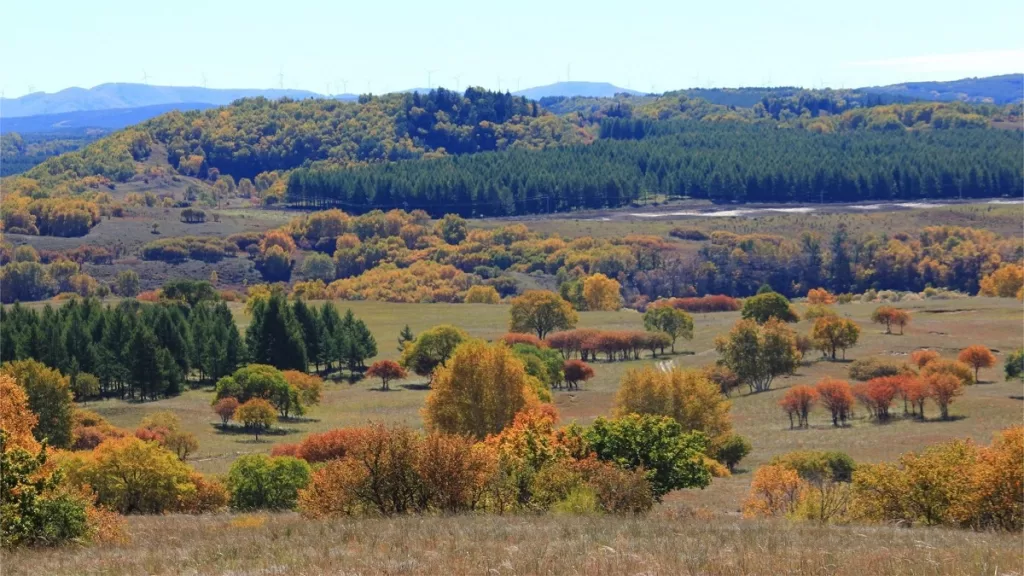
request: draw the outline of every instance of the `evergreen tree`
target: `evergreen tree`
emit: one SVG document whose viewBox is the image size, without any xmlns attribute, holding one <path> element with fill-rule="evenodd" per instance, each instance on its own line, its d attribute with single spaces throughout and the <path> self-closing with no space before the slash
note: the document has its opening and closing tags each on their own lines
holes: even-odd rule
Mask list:
<svg viewBox="0 0 1024 576">
<path fill-rule="evenodd" d="M 294 301 L 293 308 L 294 316 L 301 327 L 307 359 L 314 364 L 316 372 L 319 373 L 322 359 L 322 338 L 323 329 L 318 315 L 315 308 L 306 305 L 301 298 Z"/>
<path fill-rule="evenodd" d="M 404 352 L 406 344 L 415 340 L 415 336 L 407 323 L 403 329 L 400 333 L 398 339 L 397 352 Z"/>
<path fill-rule="evenodd" d="M 282 370 L 293 369 L 305 372 L 308 367 L 306 352 L 302 337 L 302 330 L 284 296 L 274 293 L 269 299 L 259 301 L 252 311 L 252 320 L 246 332 L 246 344 L 252 362 L 274 366 Z"/>
</svg>

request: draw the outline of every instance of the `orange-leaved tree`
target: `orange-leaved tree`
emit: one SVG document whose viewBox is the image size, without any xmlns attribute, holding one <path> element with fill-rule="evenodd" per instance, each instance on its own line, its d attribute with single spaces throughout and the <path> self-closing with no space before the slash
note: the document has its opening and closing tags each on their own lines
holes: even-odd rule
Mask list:
<svg viewBox="0 0 1024 576">
<path fill-rule="evenodd" d="M 797 419 L 796 426 L 807 428 L 809 424 L 808 419 L 810 410 L 812 406 L 817 398 L 817 393 L 814 388 L 804 385 L 798 385 L 790 388 L 779 402 L 779 404 L 788 415 L 790 422 L 790 428 L 794 428 L 794 415 Z"/>
<path fill-rule="evenodd" d="M 829 409 L 834 426 L 844 425 L 849 417 L 854 400 L 851 388 L 848 382 L 826 377 L 817 383 L 815 389 L 823 406 Z"/>
<path fill-rule="evenodd" d="M 393 360 L 379 360 L 371 365 L 365 374 L 369 377 L 373 377 L 380 378 L 382 382 L 382 390 L 389 390 L 389 383 L 394 380 L 400 380 L 407 377 L 407 372 L 403 367 Z"/>
<path fill-rule="evenodd" d="M 594 376 L 594 371 L 589 365 L 582 361 L 577 359 L 568 359 L 563 364 L 563 375 L 569 389 L 578 389 L 580 382 L 584 382 L 590 379 Z"/>
<path fill-rule="evenodd" d="M 222 427 L 226 428 L 229 422 L 233 417 L 240 404 L 236 398 L 232 397 L 226 397 L 217 401 L 213 407 L 213 411 L 222 419 Z"/>
<path fill-rule="evenodd" d="M 980 345 L 972 345 L 962 350 L 957 357 L 959 361 L 970 366 L 974 369 L 974 379 L 977 383 L 980 369 L 992 367 L 996 363 L 996 358 L 986 346 Z"/>
<path fill-rule="evenodd" d="M 949 406 L 955 397 L 963 394 L 963 385 L 961 380 L 952 375 L 943 373 L 935 373 L 927 377 L 927 381 L 929 389 L 929 394 L 940 408 L 941 417 L 944 421 L 949 419 Z"/>
<path fill-rule="evenodd" d="M 929 363 L 940 358 L 940 354 L 936 351 L 927 349 L 920 349 L 922 350 L 917 350 L 911 353 L 911 362 L 916 365 L 919 369 L 923 368 Z"/>
</svg>

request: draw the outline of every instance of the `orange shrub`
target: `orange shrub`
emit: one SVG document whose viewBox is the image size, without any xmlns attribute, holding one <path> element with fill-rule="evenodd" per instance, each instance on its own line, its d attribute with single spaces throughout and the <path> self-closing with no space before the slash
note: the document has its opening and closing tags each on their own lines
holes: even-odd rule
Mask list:
<svg viewBox="0 0 1024 576">
<path fill-rule="evenodd" d="M 904 378 L 898 376 L 879 377 L 868 381 L 865 385 L 865 395 L 867 403 L 870 405 L 870 409 L 875 415 L 879 421 L 883 421 L 888 420 L 891 404 L 900 392 Z"/>
<path fill-rule="evenodd" d="M 547 348 L 548 346 L 547 342 L 532 334 L 524 333 L 512 332 L 505 334 L 498 339 L 501 342 L 509 346 L 513 346 L 517 344 L 525 344 L 539 348 Z"/>
<path fill-rule="evenodd" d="M 310 463 L 321 462 L 343 458 L 363 441 L 366 432 L 366 428 L 340 428 L 317 434 L 310 434 L 300 443 L 294 455 Z"/>
<path fill-rule="evenodd" d="M 743 516 L 749 518 L 780 516 L 785 516 L 795 512 L 806 488 L 795 469 L 779 464 L 773 464 L 760 467 L 755 471 L 749 495 L 743 506 Z"/>
<path fill-rule="evenodd" d="M 953 375 L 941 373 L 936 373 L 927 376 L 927 381 L 929 389 L 929 394 L 940 408 L 941 418 L 948 421 L 949 417 L 948 408 L 955 397 L 963 394 L 963 386 L 962 381 Z"/>
<path fill-rule="evenodd" d="M 836 303 L 836 297 L 824 288 L 817 288 L 815 289 L 810 289 L 807 294 L 807 300 L 809 304 L 826 305 L 830 305 Z"/>
</svg>

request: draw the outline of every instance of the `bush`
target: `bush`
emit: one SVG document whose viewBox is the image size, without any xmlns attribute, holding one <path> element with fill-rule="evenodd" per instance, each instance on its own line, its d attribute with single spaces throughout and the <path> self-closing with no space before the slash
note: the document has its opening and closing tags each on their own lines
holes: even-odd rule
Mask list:
<svg viewBox="0 0 1024 576">
<path fill-rule="evenodd" d="M 746 456 L 750 453 L 751 445 L 747 439 L 737 434 L 732 434 L 723 439 L 718 447 L 716 456 L 719 461 L 726 465 L 729 471 L 733 472 L 736 465 Z"/>
<path fill-rule="evenodd" d="M 705 313 L 737 311 L 741 309 L 741 304 L 739 300 L 725 295 L 709 295 L 701 297 L 671 298 L 657 301 L 691 313 Z"/>
<path fill-rule="evenodd" d="M 156 240 L 147 244 L 143 248 L 143 259 L 148 260 L 156 260 L 174 263 L 180 263 L 190 258 L 207 262 L 216 262 L 235 254 L 235 245 L 216 237 L 183 236 L 179 237 Z"/>
<path fill-rule="evenodd" d="M 848 373 L 851 379 L 861 381 L 867 381 L 875 378 L 904 375 L 913 373 L 909 366 L 902 362 L 879 358 L 858 359 L 851 363 Z"/>
<path fill-rule="evenodd" d="M 240 510 L 268 509 L 273 510 L 290 510 L 295 508 L 298 500 L 298 492 L 309 484 L 311 471 L 309 465 L 304 461 L 294 457 L 284 456 L 272 458 L 262 454 L 250 454 L 239 457 L 232 465 L 227 478 L 227 486 L 231 495 L 230 504 L 233 509 Z"/>
<path fill-rule="evenodd" d="M 500 302 L 500 296 L 495 287 L 488 285 L 474 285 L 469 288 L 464 299 L 464 303 L 497 304 Z"/>
<path fill-rule="evenodd" d="M 643 469 L 657 500 L 670 491 L 682 488 L 703 488 L 710 484 L 711 475 L 702 458 L 708 449 L 707 437 L 699 432 L 685 433 L 679 423 L 668 417 L 632 414 L 612 420 L 599 417 L 584 435 L 598 458 L 629 470 Z"/>
<path fill-rule="evenodd" d="M 686 229 L 677 227 L 670 230 L 669 235 L 682 240 L 701 241 L 705 241 L 709 239 L 709 236 L 701 230 L 693 229 Z"/>
</svg>

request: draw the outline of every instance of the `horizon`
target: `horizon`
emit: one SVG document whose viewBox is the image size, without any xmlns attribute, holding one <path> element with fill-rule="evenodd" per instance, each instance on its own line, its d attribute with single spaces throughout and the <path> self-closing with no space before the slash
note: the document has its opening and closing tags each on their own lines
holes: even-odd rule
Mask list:
<svg viewBox="0 0 1024 576">
<path fill-rule="evenodd" d="M 87 87 L 83 86 L 70 86 L 50 92 L 37 91 L 13 97 L 4 95 L 3 100 L 14 100 L 34 95 L 52 95 L 71 90 L 81 90 L 90 91 L 100 87 L 109 85 L 144 86 L 155 88 L 185 89 L 202 89 L 228 91 L 238 90 L 267 91 L 273 90 L 310 92 L 317 96 L 332 97 L 344 96 L 357 97 L 365 92 L 337 92 L 327 93 L 307 88 L 253 87 L 245 86 L 217 87 L 190 85 L 149 84 L 130 81 L 126 82 L 104 82 Z M 880 85 L 849 86 L 842 88 L 834 86 L 816 86 L 780 85 L 696 86 L 672 88 L 653 94 L 662 94 L 668 92 L 696 90 L 715 90 L 770 89 L 792 88 L 806 90 L 835 90 L 856 89 L 927 82 L 947 82 L 1015 75 L 1024 76 L 1024 72 L 1007 72 L 985 76 L 967 76 L 951 78 L 916 80 Z M 609 81 L 597 80 L 565 80 L 548 84 L 525 86 L 514 90 L 504 87 L 500 91 L 515 94 L 519 92 L 563 84 L 604 84 L 627 90 L 634 90 Z M 458 89 L 442 84 L 429 87 L 417 86 L 373 94 L 380 95 L 418 91 L 442 89 L 463 92 L 471 86 L 463 86 Z M 478 88 L 493 90 L 493 87 L 473 85 Z M 634 91 L 647 95 L 653 92 L 639 90 Z"/>
<path fill-rule="evenodd" d="M 171 6 L 137 5 L 126 0 L 105 0 L 100 6 L 71 4 L 54 13 L 53 8 L 25 2 L 6 8 L 5 15 L 18 25 L 0 39 L 0 50 L 9 55 L 0 85 L 6 98 L 111 83 L 139 83 L 159 86 L 306 90 L 320 94 L 384 93 L 443 86 L 460 91 L 470 85 L 510 92 L 569 80 L 604 82 L 645 93 L 697 88 L 754 87 L 852 88 L 922 81 L 942 81 L 1018 73 L 1024 49 L 1014 25 L 1024 18 L 1024 8 L 1016 3 L 993 2 L 989 10 L 971 10 L 951 22 L 942 6 L 921 10 L 912 3 L 894 5 L 876 0 L 858 5 L 864 26 L 836 29 L 827 23 L 847 16 L 839 6 L 794 15 L 762 11 L 754 2 L 742 1 L 726 13 L 712 6 L 658 5 L 656 20 L 636 11 L 619 14 L 612 3 L 589 4 L 586 11 L 529 1 L 510 14 L 460 1 L 443 6 L 401 6 L 398 18 L 393 7 L 364 5 L 324 6 L 293 2 L 285 16 L 248 5 L 243 10 L 228 2 L 210 6 L 191 0 Z M 190 59 L 181 32 L 203 40 L 199 57 Z M 541 26 L 541 22 L 568 23 L 572 26 Z M 97 39 L 96 30 L 116 30 Z M 612 27 L 606 15 L 615 13 Z"/>
</svg>

